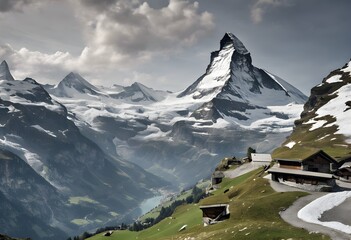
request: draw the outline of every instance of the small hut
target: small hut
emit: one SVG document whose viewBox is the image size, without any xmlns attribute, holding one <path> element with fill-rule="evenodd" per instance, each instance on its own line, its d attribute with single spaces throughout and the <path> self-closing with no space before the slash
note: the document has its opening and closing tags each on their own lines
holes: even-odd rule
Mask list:
<svg viewBox="0 0 351 240">
<path fill-rule="evenodd" d="M 225 177 L 223 173 L 224 172 L 218 171 L 216 171 L 212 174 L 211 178 L 212 186 L 216 185 L 222 182 L 223 178 Z"/>
<path fill-rule="evenodd" d="M 212 205 L 208 205 L 200 206 L 199 208 L 202 210 L 203 214 L 203 220 L 204 226 L 206 226 L 217 223 L 226 219 L 229 218 L 230 213 L 229 210 L 229 204 L 214 204 Z"/>
</svg>

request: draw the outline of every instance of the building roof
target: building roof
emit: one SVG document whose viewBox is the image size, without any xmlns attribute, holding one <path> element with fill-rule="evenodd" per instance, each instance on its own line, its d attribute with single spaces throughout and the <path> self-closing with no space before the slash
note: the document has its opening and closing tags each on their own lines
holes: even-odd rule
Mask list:
<svg viewBox="0 0 351 240">
<path fill-rule="evenodd" d="M 337 163 L 337 161 L 325 152 L 322 150 L 320 150 L 318 151 L 313 154 L 309 156 L 302 160 L 304 161 L 309 159 L 317 155 L 321 155 L 322 156 L 330 162 L 333 163 Z"/>
<path fill-rule="evenodd" d="M 351 168 L 351 162 L 346 162 L 338 169 Z"/>
<path fill-rule="evenodd" d="M 251 153 L 251 158 L 253 162 L 271 162 L 272 160 L 271 155 L 269 154 L 263 154 L 255 153 Z"/>
<path fill-rule="evenodd" d="M 203 205 L 198 207 L 201 209 L 207 208 L 222 207 L 226 207 L 230 205 L 228 204 L 213 204 L 211 205 Z"/>
<path fill-rule="evenodd" d="M 300 159 L 274 159 L 279 162 L 281 161 L 292 162 L 296 162 L 301 163 L 304 161 Z"/>
<path fill-rule="evenodd" d="M 274 167 L 268 170 L 269 173 L 282 173 L 296 175 L 305 176 L 309 176 L 323 178 L 332 179 L 333 177 L 333 175 L 331 174 L 315 172 L 308 171 L 298 170 L 283 168 Z"/>
</svg>

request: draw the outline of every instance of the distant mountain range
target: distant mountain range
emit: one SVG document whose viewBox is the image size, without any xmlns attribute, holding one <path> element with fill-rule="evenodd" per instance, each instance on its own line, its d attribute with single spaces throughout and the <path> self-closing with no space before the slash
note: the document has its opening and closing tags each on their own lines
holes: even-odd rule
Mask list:
<svg viewBox="0 0 351 240">
<path fill-rule="evenodd" d="M 249 146 L 256 148 L 259 152 L 271 150 L 282 143 L 292 130 L 294 121 L 298 118 L 307 97 L 293 86 L 265 70 L 253 66 L 250 53 L 239 39 L 230 33 L 226 33 L 220 43 L 220 49 L 211 54 L 210 63 L 203 75 L 184 91 L 174 93 L 152 89 L 140 83 L 125 87 L 117 85 L 110 87 L 94 86 L 77 73 L 71 73 L 55 86 L 42 85 L 32 79 L 14 80 L 5 61 L 0 66 L 0 182 L 0 199 L 6 204 L 1 206 L 0 222 L 4 233 L 17 237 L 30 236 L 36 239 L 60 239 L 66 234 L 76 233 L 123 218 L 127 213 L 131 217 L 138 213 L 136 206 L 153 194 L 151 190 L 165 186 L 170 182 L 177 188 L 187 187 L 202 178 L 208 177 L 221 158 L 234 155 L 243 156 Z M 23 219 L 29 220 L 30 224 L 24 225 Z"/>
<path fill-rule="evenodd" d="M 301 114 L 301 118 L 296 121 L 294 130 L 288 139 L 283 143 L 282 147 L 278 148 L 274 153 L 276 157 L 291 158 L 303 158 L 305 154 L 309 154 L 317 150 L 322 149 L 337 159 L 351 154 L 351 130 L 350 126 L 351 112 L 351 60 L 341 68 L 333 71 L 323 79 L 322 83 L 312 88 L 310 97 L 304 106 L 304 110 Z"/>
<path fill-rule="evenodd" d="M 151 89 L 140 83 L 135 83 L 128 87 L 115 86 L 111 89 L 94 86 L 76 73 L 71 73 L 55 86 L 45 88 L 55 100 L 63 104 L 74 117 L 73 120 L 83 134 L 95 142 L 108 154 L 126 159 L 165 179 L 169 179 L 177 185 L 188 185 L 208 175 L 220 157 L 234 154 L 243 155 L 248 146 L 259 147 L 258 151 L 268 151 L 281 143 L 292 129 L 293 123 L 302 110 L 302 104 L 308 99 L 304 94 L 280 78 L 266 71 L 253 66 L 250 53 L 239 39 L 230 33 L 226 33 L 220 43 L 220 49 L 212 53 L 209 65 L 203 75 L 184 91 L 175 93 Z M 200 169 L 209 169 L 201 172 Z"/>
<path fill-rule="evenodd" d="M 165 181 L 145 171 L 136 165 L 105 153 L 91 140 L 83 136 L 73 121 L 74 115 L 68 113 L 66 107 L 51 98 L 41 85 L 34 80 L 27 78 L 22 81 L 14 81 L 5 62 L 0 65 L 2 79 L 0 83 L 0 179 L 0 196 L 6 205 L 1 205 L 2 210 L 0 216 L 1 230 L 13 236 L 23 236 L 27 234 L 36 239 L 58 239 L 64 237 L 63 233 L 59 234 L 51 229 L 59 228 L 69 233 L 75 233 L 87 228 L 98 226 L 102 222 L 107 222 L 135 208 L 134 216 L 138 216 L 137 206 L 144 199 L 153 196 L 152 188 L 156 189 L 166 185 Z"/>
</svg>

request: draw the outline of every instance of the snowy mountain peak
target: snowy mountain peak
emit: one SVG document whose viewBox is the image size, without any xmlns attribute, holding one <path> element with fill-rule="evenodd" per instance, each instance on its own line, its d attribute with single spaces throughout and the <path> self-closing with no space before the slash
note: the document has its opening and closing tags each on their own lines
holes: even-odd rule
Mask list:
<svg viewBox="0 0 351 240">
<path fill-rule="evenodd" d="M 62 83 L 66 85 L 67 86 L 76 88 L 80 88 L 84 87 L 91 88 L 97 90 L 96 87 L 91 84 L 86 80 L 79 74 L 74 72 L 70 72 L 60 83 L 59 85 Z"/>
<path fill-rule="evenodd" d="M 249 53 L 249 52 L 241 41 L 233 34 L 229 32 L 227 32 L 224 36 L 220 42 L 220 48 L 221 50 L 226 46 L 229 44 L 232 44 L 234 48 L 237 52 L 241 54 L 245 54 Z"/>
<path fill-rule="evenodd" d="M 178 98 L 184 98 L 204 104 L 192 115 L 198 119 L 202 118 L 215 120 L 221 118 L 232 117 L 236 119 L 246 121 L 253 118 L 256 109 L 266 109 L 270 106 L 274 106 L 278 105 L 283 106 L 292 103 L 303 104 L 308 98 L 297 89 L 280 78 L 262 69 L 255 67 L 252 63 L 251 55 L 240 40 L 231 33 L 226 33 L 220 43 L 220 50 L 212 52 L 210 61 L 205 74 L 184 91 L 178 95 Z M 265 110 L 267 115 L 272 114 L 267 110 Z"/>
<path fill-rule="evenodd" d="M 164 99 L 167 94 L 166 92 L 152 89 L 138 82 L 134 82 L 131 86 L 125 87 L 124 86 L 123 91 L 117 94 L 109 95 L 116 99 L 122 99 L 133 102 L 147 102 L 151 101 L 152 102 L 156 102 Z"/>
<path fill-rule="evenodd" d="M 99 89 L 92 85 L 79 74 L 74 72 L 70 72 L 59 84 L 52 88 L 47 90 L 51 93 L 56 96 L 63 97 L 75 97 L 77 93 L 78 94 L 85 94 L 98 95 Z"/>
<path fill-rule="evenodd" d="M 10 72 L 8 65 L 6 61 L 3 61 L 0 65 L 0 80 L 6 80 L 13 81 L 14 79 Z"/>
</svg>

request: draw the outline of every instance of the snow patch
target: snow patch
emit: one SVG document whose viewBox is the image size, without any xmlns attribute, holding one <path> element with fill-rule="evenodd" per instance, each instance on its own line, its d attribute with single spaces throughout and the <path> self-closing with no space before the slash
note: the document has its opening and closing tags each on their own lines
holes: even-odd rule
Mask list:
<svg viewBox="0 0 351 240">
<path fill-rule="evenodd" d="M 32 127 L 51 136 L 56 138 L 57 137 L 54 133 L 50 131 L 45 129 L 38 125 L 33 125 L 30 127 Z"/>
<path fill-rule="evenodd" d="M 293 149 L 293 146 L 297 143 L 294 141 L 290 141 L 292 142 L 287 143 L 285 146 L 291 149 L 292 147 Z"/>
<path fill-rule="evenodd" d="M 307 205 L 298 212 L 298 217 L 303 221 L 321 225 L 327 227 L 335 229 L 346 233 L 351 234 L 351 226 L 343 224 L 339 222 L 331 221 L 333 222 L 322 222 L 319 220 L 321 216 L 324 212 L 329 210 L 343 203 L 346 199 L 351 197 L 351 191 L 345 191 L 343 192 L 331 193 L 317 199 Z"/>
<path fill-rule="evenodd" d="M 319 117 L 327 116 L 331 116 L 337 118 L 334 124 L 338 125 L 338 129 L 336 133 L 345 135 L 349 139 L 345 139 L 347 143 L 351 143 L 351 129 L 349 126 L 351 115 L 351 111 L 345 111 L 349 107 L 345 103 L 351 100 L 351 84 L 343 86 L 336 91 L 337 97 L 332 99 L 324 105 L 317 110 L 316 113 Z"/>
<path fill-rule="evenodd" d="M 344 68 L 340 70 L 347 73 L 348 72 L 350 76 L 351 74 L 351 60 L 346 66 L 345 68 Z"/>
<path fill-rule="evenodd" d="M 341 77 L 341 75 L 335 75 L 331 77 L 326 80 L 327 83 L 331 83 L 344 82 L 340 79 Z"/>
</svg>

